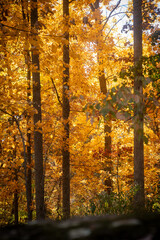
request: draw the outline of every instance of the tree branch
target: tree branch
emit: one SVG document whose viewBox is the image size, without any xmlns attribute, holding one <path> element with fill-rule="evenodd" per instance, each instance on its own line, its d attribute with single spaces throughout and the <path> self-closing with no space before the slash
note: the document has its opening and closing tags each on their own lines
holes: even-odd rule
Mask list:
<svg viewBox="0 0 160 240">
<path fill-rule="evenodd" d="M 121 2 L 121 0 L 119 0 L 117 4 L 116 5 L 109 14 L 109 15 L 106 20 L 102 28 L 102 30 L 103 30 L 108 21 L 112 14 L 117 8 Z"/>
<path fill-rule="evenodd" d="M 60 104 L 62 108 L 62 103 L 60 99 L 60 96 L 59 95 L 56 87 L 52 77 L 51 76 L 51 80 L 55 91 L 57 96 L 58 101 Z"/>
<path fill-rule="evenodd" d="M 124 16 L 118 20 L 111 28 L 105 38 L 105 42 L 107 38 L 112 30 L 118 23 L 119 22 L 124 18 Z"/>
<path fill-rule="evenodd" d="M 20 29 L 15 27 L 9 26 L 5 24 L 1 23 L 0 26 L 1 24 L 1 28 L 4 27 L 10 28 L 17 31 L 21 31 L 32 34 L 33 35 L 37 35 L 37 33 L 34 33 L 30 31 L 28 31 L 24 29 Z"/>
<path fill-rule="evenodd" d="M 28 33 L 32 35 L 39 35 L 37 33 L 23 29 L 21 29 L 14 27 L 6 25 L 2 23 L 0 23 L 0 28 L 2 29 L 4 27 L 10 28 L 17 31 L 22 31 Z M 60 37 L 60 38 L 64 36 L 64 34 L 58 36 L 49 34 L 44 34 L 43 36 L 49 37 L 47 36 L 49 36 L 57 38 Z"/>
</svg>

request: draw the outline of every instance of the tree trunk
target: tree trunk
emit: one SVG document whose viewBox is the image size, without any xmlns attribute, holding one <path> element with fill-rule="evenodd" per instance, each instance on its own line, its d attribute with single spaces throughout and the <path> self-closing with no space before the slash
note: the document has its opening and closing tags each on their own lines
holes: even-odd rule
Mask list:
<svg viewBox="0 0 160 240">
<path fill-rule="evenodd" d="M 137 185 L 137 190 L 134 201 L 136 210 L 137 209 L 142 209 L 144 206 L 144 156 L 143 135 L 143 117 L 144 119 L 143 112 L 143 96 L 142 75 L 142 60 L 141 62 L 142 54 L 142 0 L 134 0 L 133 3 L 133 9 L 134 31 L 134 64 L 135 68 L 134 87 L 134 93 L 136 97 L 137 101 L 135 101 L 134 112 L 135 117 L 134 128 L 134 180 L 136 187 Z"/>
<path fill-rule="evenodd" d="M 104 117 L 104 129 L 105 141 L 104 150 L 106 159 L 105 163 L 105 167 L 104 168 L 108 175 L 108 176 L 105 181 L 106 192 L 109 194 L 111 194 L 112 189 L 113 189 L 111 176 L 112 172 L 112 168 L 111 153 L 111 135 L 110 137 L 111 131 L 111 117 L 109 113 L 109 116 Z M 101 92 L 105 94 L 106 96 L 107 92 L 106 81 L 104 70 L 104 69 L 99 72 L 99 78 L 100 88 Z M 99 62 L 99 67 L 101 64 L 99 60 Z"/>
<path fill-rule="evenodd" d="M 38 42 L 36 38 L 38 33 L 38 28 L 37 30 L 38 22 L 38 13 L 37 0 L 32 0 L 31 3 L 31 24 L 32 36 L 36 42 L 36 44 L 32 46 L 32 64 L 33 68 L 32 72 L 33 86 L 33 105 L 37 113 L 34 114 L 34 143 L 35 165 L 35 177 L 36 199 L 36 218 L 39 219 L 44 219 L 45 217 L 44 196 L 44 185 L 43 164 L 43 149 L 42 132 L 42 128 L 37 126 L 37 124 L 42 122 L 41 115 L 41 93 L 40 76 L 39 55 Z"/>
<path fill-rule="evenodd" d="M 108 175 L 108 176 L 105 181 L 106 192 L 109 194 L 111 193 L 112 189 L 112 181 L 111 176 L 112 170 L 111 151 L 111 135 L 110 137 L 111 129 L 111 118 L 109 113 L 109 116 L 104 117 L 104 136 L 105 134 L 104 143 L 104 150 L 106 159 L 104 168 Z M 107 90 L 105 72 L 103 66 L 103 59 L 101 45 L 103 41 L 102 27 L 101 20 L 101 14 L 99 8 L 99 0 L 96 0 L 95 5 L 94 3 L 95 9 L 99 10 L 98 11 L 97 18 L 96 20 L 100 26 L 100 29 L 97 38 L 97 48 L 98 54 L 97 52 L 97 57 L 99 68 L 99 77 L 100 91 L 105 95 L 107 94 Z"/>
<path fill-rule="evenodd" d="M 69 24 L 68 20 L 69 16 L 69 1 L 67 0 L 63 0 L 63 15 L 65 22 L 65 30 L 64 37 L 67 41 L 68 42 L 64 44 L 63 49 L 63 63 L 64 67 L 63 78 L 63 111 L 63 123 L 64 127 L 63 146 L 62 152 L 63 158 L 62 167 L 63 173 L 63 177 L 62 175 L 63 182 L 62 186 L 63 190 L 63 219 L 66 219 L 70 217 L 70 162 L 69 141 L 69 120 L 70 108 L 68 91 L 69 89 L 69 59 L 70 61 L 69 54 Z"/>
<path fill-rule="evenodd" d="M 28 221 L 32 221 L 32 174 L 31 163 L 32 159 L 31 154 L 31 135 L 30 131 L 31 131 L 29 124 L 30 124 L 31 117 L 28 112 L 27 115 L 27 157 L 26 176 L 26 191 L 27 203 Z M 31 104 L 31 99 L 30 101 L 31 93 L 31 81 L 30 62 L 29 44 L 28 37 L 28 33 L 26 33 L 26 46 L 28 46 L 28 48 L 25 54 L 25 60 L 27 67 L 27 84 L 28 82 L 27 91 L 27 100 L 29 107 Z M 30 21 L 29 17 L 28 0 L 21 0 L 22 6 L 22 12 L 24 24 L 25 27 L 26 25 L 28 32 L 30 28 L 29 25 Z"/>
<path fill-rule="evenodd" d="M 27 195 L 28 197 L 27 202 L 28 220 L 28 221 L 32 221 L 32 165 L 31 167 L 32 163 L 31 148 L 31 135 L 30 131 L 31 131 L 29 124 L 30 124 L 31 116 L 29 115 L 27 115 Z M 27 78 L 28 82 L 27 93 L 27 99 L 29 106 L 30 104 L 31 88 L 30 84 L 31 80 L 31 76 L 29 66 L 30 62 L 29 57 L 30 59 L 29 52 L 28 50 L 27 53 L 27 63 L 28 69 Z"/>
<path fill-rule="evenodd" d="M 14 192 L 14 219 L 15 217 L 14 222 L 14 224 L 18 224 L 19 221 L 18 220 L 19 217 L 17 216 L 19 215 L 18 212 L 18 188 L 17 190 L 18 182 L 18 168 L 14 168 L 14 179 L 16 183 L 16 188 Z M 14 139 L 15 149 L 13 151 L 13 160 L 16 161 L 16 137 L 14 134 Z"/>
<path fill-rule="evenodd" d="M 14 224 L 18 224 L 19 220 L 18 222 L 18 191 L 19 190 L 15 189 L 14 194 L 14 216 L 15 220 L 14 218 Z M 14 172 L 15 176 L 15 180 L 17 184 L 18 182 L 18 175 L 17 170 L 16 168 Z"/>
<path fill-rule="evenodd" d="M 31 163 L 32 165 L 31 149 L 31 134 L 29 133 L 30 129 L 31 128 L 27 127 L 27 196 L 28 194 L 27 204 L 28 220 L 28 221 L 32 221 L 32 168 Z"/>
</svg>

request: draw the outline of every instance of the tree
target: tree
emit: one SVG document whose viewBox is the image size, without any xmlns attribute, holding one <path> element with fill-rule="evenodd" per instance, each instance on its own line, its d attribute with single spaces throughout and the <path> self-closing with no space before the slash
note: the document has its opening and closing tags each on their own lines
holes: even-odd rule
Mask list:
<svg viewBox="0 0 160 240">
<path fill-rule="evenodd" d="M 105 23 L 103 25 L 102 22 L 102 14 L 100 8 L 100 0 L 96 0 L 94 4 L 91 3 L 90 6 L 93 12 L 97 12 L 95 14 L 95 23 L 96 21 L 98 31 L 97 32 L 97 37 L 96 41 L 97 47 L 97 59 L 99 72 L 98 70 L 98 76 L 101 94 L 102 93 L 106 96 L 109 90 L 110 89 L 107 89 L 106 79 L 104 65 L 104 61 L 106 61 L 102 58 L 104 57 L 103 51 L 103 47 L 105 43 L 104 32 L 104 28 L 110 18 L 119 5 L 121 1 L 119 0 L 117 3 L 110 12 L 108 17 L 105 19 Z M 104 133 L 105 137 L 104 142 L 104 151 L 106 158 L 104 169 L 106 169 L 107 174 L 108 176 L 105 181 L 105 185 L 108 193 L 109 195 L 113 189 L 112 178 L 112 168 L 113 168 L 112 164 L 111 155 L 112 144 L 111 133 L 112 129 L 111 114 L 109 110 L 109 113 L 105 116 L 104 117 Z"/>
<path fill-rule="evenodd" d="M 103 27 L 101 18 L 101 12 L 99 8 L 100 1 L 99 0 L 95 0 L 97 1 L 91 7 L 93 11 L 97 11 L 97 18 L 95 19 L 98 25 L 98 30 L 99 28 L 97 35 L 97 58 L 99 69 L 99 73 L 98 71 L 99 77 L 98 75 L 99 80 L 100 90 L 104 95 L 107 95 L 108 90 L 107 88 L 106 81 L 105 72 L 103 64 L 103 60 L 102 47 L 104 43 L 103 34 Z M 104 150 L 106 158 L 104 169 L 106 170 L 108 176 L 107 177 L 105 181 L 106 191 L 107 189 L 108 194 L 110 194 L 113 189 L 111 176 L 112 174 L 112 170 L 111 151 L 111 117 L 109 112 L 108 116 L 105 116 L 104 119 L 104 133 L 105 137 L 104 142 Z"/>
<path fill-rule="evenodd" d="M 134 65 L 135 69 L 134 80 L 134 93 L 137 98 L 137 101 L 135 101 L 134 108 L 134 115 L 135 119 L 134 126 L 134 180 L 135 184 L 137 187 L 137 191 L 135 197 L 135 207 L 139 209 L 144 207 L 144 148 L 143 137 L 144 133 L 143 126 L 144 117 L 143 110 L 144 112 L 143 105 L 143 88 L 142 81 L 143 83 L 142 70 L 142 0 L 134 0 L 133 3 L 133 10 L 134 32 Z"/>
<path fill-rule="evenodd" d="M 62 168 L 63 174 L 62 172 L 63 190 L 63 218 L 66 219 L 70 217 L 70 161 L 69 140 L 69 117 L 70 111 L 69 96 L 68 91 L 69 93 L 69 59 L 70 61 L 69 52 L 69 1 L 67 0 L 63 0 L 63 17 L 65 22 L 64 25 L 64 37 L 66 41 L 64 44 L 63 49 L 63 64 L 64 68 L 63 75 L 63 104 L 62 108 L 64 131 L 63 141 L 62 156 L 63 157 Z"/>
<path fill-rule="evenodd" d="M 31 221 L 32 219 L 32 171 L 31 164 L 32 160 L 31 151 L 31 130 L 29 125 L 31 120 L 31 118 L 30 113 L 27 113 L 27 152 L 26 175 L 26 187 L 27 207 L 28 217 L 28 221 Z M 30 101 L 31 93 L 31 80 L 30 61 L 30 56 L 29 45 L 30 47 L 29 40 L 29 34 L 28 34 L 30 27 L 29 28 L 30 22 L 30 20 L 28 8 L 28 0 L 23 0 L 21 1 L 22 7 L 22 12 L 24 24 L 24 27 L 26 27 L 26 48 L 29 48 L 25 51 L 25 60 L 27 67 L 27 100 L 29 107 L 31 104 L 31 99 Z"/>
<path fill-rule="evenodd" d="M 159 150 L 159 96 L 159 67 L 158 42 L 153 42 L 153 47 L 149 37 L 152 33 L 152 42 L 158 38 L 158 28 L 143 30 L 143 95 L 137 90 L 133 93 L 134 71 L 136 76 L 142 75 L 137 69 L 141 64 L 138 59 L 134 69 L 132 37 L 128 43 L 129 33 L 126 38 L 118 30 L 115 34 L 116 24 L 122 17 L 124 8 L 120 5 L 114 10 L 120 1 L 85 0 L 64 2 L 65 9 L 63 14 L 63 1 L 51 1 L 3 0 L 3 6 L 0 2 L 0 19 L 1 23 L 0 34 L 0 127 L 0 170 L 2 191 L 0 193 L 0 211 L 3 216 L 0 223 L 13 223 L 15 218 L 13 205 L 18 202 L 15 213 L 20 223 L 27 221 L 27 212 L 31 213 L 30 205 L 28 196 L 34 195 L 34 186 L 36 186 L 37 218 L 41 220 L 44 216 L 55 219 L 69 218 L 70 214 L 74 215 L 111 213 L 116 214 L 129 213 L 134 208 L 131 204 L 135 191 L 132 187 L 134 179 L 133 142 L 133 131 L 134 123 L 139 130 L 141 106 L 138 102 L 143 98 L 145 133 L 144 139 L 145 175 L 145 185 L 146 207 L 150 202 L 150 209 L 158 209 L 159 189 L 159 173 L 160 165 L 158 156 Z M 108 140 L 112 139 L 112 169 L 107 169 L 110 158 L 109 151 L 105 151 L 104 147 L 110 149 L 110 142 L 105 144 L 105 133 Z M 113 190 L 110 196 L 108 194 L 110 184 L 104 182 L 111 172 Z M 108 136 L 108 130 L 104 132 L 104 122 L 108 123 L 112 120 L 112 132 Z M 30 179 L 31 175 L 35 176 L 35 166 L 30 163 L 30 157 L 36 160 L 36 182 Z M 39 207 L 44 206 L 44 179 L 45 181 L 45 214 Z M 35 136 L 35 150 L 31 149 L 32 145 L 33 131 Z M 133 16 L 131 11 L 127 11 L 127 16 Z M 29 188 L 32 184 L 33 190 L 31 195 Z M 32 88 L 34 97 L 32 102 Z M 141 132 L 135 130 L 136 135 Z M 31 120 L 33 115 L 36 121 Z M 137 192 L 141 189 L 138 185 Z M 12 118 L 13 124 L 9 124 Z M 136 194 L 136 205 L 138 199 Z M 34 83 L 31 87 L 32 79 Z M 111 119 L 107 119 L 110 114 Z M 35 206 L 33 201 L 33 211 Z M 134 112 L 134 105 L 136 99 Z"/>
<path fill-rule="evenodd" d="M 36 215 L 37 219 L 44 219 L 45 217 L 44 196 L 44 183 L 43 162 L 43 148 L 42 131 L 42 127 L 40 126 L 42 121 L 41 110 L 41 94 L 40 73 L 39 53 L 38 44 L 38 39 L 37 41 L 38 33 L 38 1 L 36 0 L 32 0 L 31 3 L 31 25 L 32 37 L 35 43 L 36 44 L 32 44 L 32 69 L 33 91 L 33 105 L 35 109 L 36 113 L 34 115 L 34 143 L 35 165 L 35 177 L 36 199 Z"/>
</svg>

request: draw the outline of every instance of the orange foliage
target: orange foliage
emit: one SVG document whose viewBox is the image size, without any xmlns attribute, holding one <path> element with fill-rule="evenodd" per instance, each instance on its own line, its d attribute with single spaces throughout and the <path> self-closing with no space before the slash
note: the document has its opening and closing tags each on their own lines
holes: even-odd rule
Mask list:
<svg viewBox="0 0 160 240">
<path fill-rule="evenodd" d="M 95 42 L 99 31 L 95 21 L 96 12 L 92 12 L 89 4 L 96 2 L 88 0 L 89 1 L 71 1 L 70 6 L 70 88 L 69 92 L 70 110 L 70 133 L 69 146 L 71 158 L 71 206 L 72 214 L 76 215 L 80 214 L 81 205 L 88 206 L 90 199 L 105 191 L 105 181 L 107 174 L 105 167 L 107 154 L 104 150 L 104 143 L 103 120 L 98 111 L 88 108 L 84 111 L 85 106 L 100 103 L 105 97 L 100 91 L 98 79 L 98 68 L 96 55 L 97 49 Z M 1 154 L 0 158 L 1 190 L 0 210 L 5 216 L 4 222 L 9 222 L 12 212 L 14 190 L 18 190 L 20 206 L 20 210 L 26 213 L 25 198 L 24 153 L 21 132 L 26 144 L 27 134 L 27 116 L 33 116 L 35 110 L 27 101 L 27 68 L 24 55 L 26 48 L 26 36 L 28 29 L 24 24 L 21 9 L 16 3 L 11 3 L 8 15 L 1 23 L 0 36 L 1 45 L 0 66 L 0 129 L 0 148 Z M 61 194 L 62 184 L 62 151 L 63 137 L 62 104 L 62 88 L 63 66 L 62 54 L 64 41 L 64 26 L 61 1 L 41 1 L 39 3 L 39 31 L 38 42 L 40 50 L 40 62 L 42 109 L 42 124 L 44 157 L 45 181 L 45 202 L 49 216 L 56 218 L 61 218 L 61 213 L 62 198 Z M 114 185 L 113 192 L 129 190 L 133 183 L 133 142 L 132 119 L 125 122 L 116 118 L 112 123 L 112 152 L 111 156 L 113 167 L 113 181 Z M 112 88 L 122 84 L 124 80 L 119 77 L 121 70 L 127 69 L 131 64 L 133 53 L 132 44 L 126 45 L 128 39 L 122 40 L 120 35 L 114 28 L 108 33 L 117 19 L 112 19 L 104 25 L 103 34 L 108 37 L 101 40 L 101 44 L 103 60 L 103 66 L 105 70 L 106 82 L 109 92 L 107 97 L 111 99 L 109 93 Z M 154 101 L 147 103 L 156 108 L 148 108 L 146 113 L 145 134 L 148 138 L 148 144 L 145 144 L 145 185 L 146 195 L 149 199 L 159 193 L 159 182 L 160 168 L 159 155 L 160 151 L 159 144 L 159 98 Z M 144 35 L 144 55 L 153 55 L 157 50 L 158 46 L 152 47 L 147 31 Z M 106 19 L 105 6 L 110 12 L 113 8 L 112 4 L 108 7 L 109 1 L 101 1 L 101 9 L 104 23 Z M 144 90 L 146 98 L 152 91 L 156 97 L 157 91 L 150 82 Z M 32 158 L 34 158 L 33 145 L 33 119 L 29 124 L 32 137 Z M 29 49 L 35 38 L 29 32 Z M 83 24 L 83 16 L 88 16 L 90 24 Z M 132 86 L 132 80 L 129 75 L 126 81 L 127 85 Z M 15 169 L 18 173 L 18 181 L 14 180 Z M 33 198 L 34 196 L 34 180 L 33 182 Z M 17 119 L 20 129 L 16 123 L 15 118 Z M 34 165 L 33 170 L 34 177 Z"/>
</svg>

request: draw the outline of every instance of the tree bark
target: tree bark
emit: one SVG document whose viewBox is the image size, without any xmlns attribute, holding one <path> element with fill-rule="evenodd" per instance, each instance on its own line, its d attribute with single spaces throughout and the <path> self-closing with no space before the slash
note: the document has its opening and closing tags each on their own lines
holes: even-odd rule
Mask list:
<svg viewBox="0 0 160 240">
<path fill-rule="evenodd" d="M 64 130 L 63 143 L 62 155 L 63 157 L 62 168 L 63 174 L 62 172 L 63 185 L 62 183 L 63 193 L 63 219 L 66 219 L 70 217 L 70 162 L 69 141 L 69 131 L 70 133 L 69 126 L 69 120 L 70 108 L 68 90 L 69 92 L 69 59 L 70 61 L 69 52 L 69 1 L 67 0 L 63 0 L 63 16 L 65 23 L 65 30 L 64 37 L 67 41 L 68 42 L 64 44 L 63 49 L 63 64 L 64 68 L 63 77 L 63 104 L 62 108 Z"/>
<path fill-rule="evenodd" d="M 134 180 L 136 187 L 137 185 L 137 190 L 134 201 L 136 209 L 140 209 L 144 207 L 144 156 L 143 135 L 144 134 L 143 127 L 143 122 L 144 118 L 143 113 L 143 96 L 142 75 L 142 60 L 141 62 L 142 54 L 142 0 L 134 0 L 133 3 L 133 10 L 134 32 L 134 64 L 135 68 L 134 85 L 134 93 L 136 96 L 137 101 L 135 101 L 134 110 L 135 121 L 134 124 Z"/>
<path fill-rule="evenodd" d="M 44 219 L 45 217 L 44 196 L 44 185 L 43 164 L 43 147 L 42 132 L 42 128 L 37 125 L 38 124 L 42 122 L 41 111 L 41 93 L 40 74 L 39 55 L 38 42 L 36 38 L 38 34 L 38 28 L 37 30 L 38 20 L 38 13 L 37 0 L 32 0 L 31 3 L 31 25 L 32 37 L 36 39 L 36 43 L 34 46 L 32 43 L 32 63 L 33 71 L 32 69 L 33 89 L 33 105 L 37 113 L 34 114 L 34 143 L 35 165 L 35 177 L 36 199 L 36 218 L 39 219 Z"/>
</svg>

